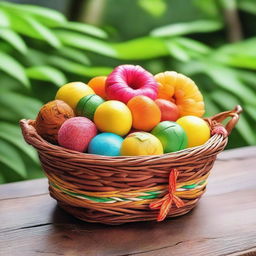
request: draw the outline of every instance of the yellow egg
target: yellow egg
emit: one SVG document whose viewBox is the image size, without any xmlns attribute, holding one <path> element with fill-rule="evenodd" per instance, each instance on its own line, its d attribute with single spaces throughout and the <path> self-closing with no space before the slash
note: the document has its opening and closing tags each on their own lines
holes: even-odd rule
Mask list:
<svg viewBox="0 0 256 256">
<path fill-rule="evenodd" d="M 90 88 L 87 84 L 80 82 L 72 82 L 62 86 L 57 92 L 55 99 L 63 100 L 65 102 L 71 107 L 72 107 L 74 111 L 79 100 L 83 97 L 94 93 L 93 89 Z"/>
<path fill-rule="evenodd" d="M 176 121 L 185 131 L 187 135 L 188 139 L 188 147 L 193 147 L 201 145 L 205 143 L 210 137 L 210 129 L 207 123 L 207 122 L 200 118 L 195 116 L 186 116 L 182 117 Z"/>
<path fill-rule="evenodd" d="M 153 135 L 149 133 L 145 132 L 136 132 L 127 136 L 124 140 L 121 147 L 121 155 L 125 156 L 129 156 L 150 155 L 156 155 L 163 154 L 163 147 L 159 139 L 157 138 Z"/>
<path fill-rule="evenodd" d="M 121 136 L 123 136 L 127 134 L 130 130 L 132 125 L 132 115 L 128 107 L 123 103 L 119 101 L 114 100 L 110 100 L 103 103 L 96 109 L 94 116 L 94 122 L 99 130 L 103 132 L 109 132 L 117 134 Z"/>
</svg>

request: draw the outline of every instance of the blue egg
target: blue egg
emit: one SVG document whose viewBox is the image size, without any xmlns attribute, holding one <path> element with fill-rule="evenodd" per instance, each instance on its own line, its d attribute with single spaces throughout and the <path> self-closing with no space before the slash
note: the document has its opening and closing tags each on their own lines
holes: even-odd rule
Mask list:
<svg viewBox="0 0 256 256">
<path fill-rule="evenodd" d="M 120 136 L 113 133 L 101 133 L 94 137 L 90 142 L 88 149 L 88 153 L 100 155 L 111 156 L 118 156 L 120 155 L 120 151 L 123 140 L 124 139 Z"/>
</svg>

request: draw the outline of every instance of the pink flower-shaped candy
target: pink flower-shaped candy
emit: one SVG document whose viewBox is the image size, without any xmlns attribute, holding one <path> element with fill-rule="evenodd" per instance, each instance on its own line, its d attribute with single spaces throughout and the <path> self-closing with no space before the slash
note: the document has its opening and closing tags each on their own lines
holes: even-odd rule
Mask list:
<svg viewBox="0 0 256 256">
<path fill-rule="evenodd" d="M 109 100 L 118 100 L 126 103 L 132 98 L 139 95 L 143 95 L 148 97 L 154 100 L 157 98 L 157 83 L 155 80 L 153 75 L 138 65 L 121 65 L 116 67 L 113 71 L 108 77 L 106 81 L 106 92 Z"/>
</svg>

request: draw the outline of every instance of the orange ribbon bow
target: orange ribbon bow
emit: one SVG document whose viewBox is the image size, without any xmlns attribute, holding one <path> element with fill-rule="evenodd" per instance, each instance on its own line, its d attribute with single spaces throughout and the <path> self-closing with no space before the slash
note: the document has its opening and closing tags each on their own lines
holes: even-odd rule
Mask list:
<svg viewBox="0 0 256 256">
<path fill-rule="evenodd" d="M 184 206 L 184 202 L 178 197 L 174 194 L 176 190 L 176 183 L 179 173 L 177 169 L 172 169 L 169 176 L 169 183 L 168 187 L 169 193 L 164 196 L 164 197 L 157 201 L 152 203 L 149 205 L 151 209 L 160 209 L 159 215 L 158 216 L 157 221 L 163 221 L 166 217 L 173 203 L 173 201 L 177 208 Z"/>
</svg>

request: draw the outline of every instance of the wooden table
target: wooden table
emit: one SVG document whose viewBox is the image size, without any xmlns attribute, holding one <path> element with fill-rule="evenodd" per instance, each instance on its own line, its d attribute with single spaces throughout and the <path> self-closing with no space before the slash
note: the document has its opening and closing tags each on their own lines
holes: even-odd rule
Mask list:
<svg viewBox="0 0 256 256">
<path fill-rule="evenodd" d="M 144 256 L 159 255 L 163 256 L 178 255 L 186 256 L 201 255 L 205 256 L 218 255 L 256 255 L 256 146 L 226 151 L 220 155 L 211 174 L 207 191 L 196 208 L 188 214 L 182 217 L 167 220 L 161 223 L 152 222 L 127 224 L 119 226 L 109 226 L 97 224 L 84 223 L 72 217 L 57 207 L 55 201 L 49 197 L 47 189 L 47 180 L 45 179 L 8 184 L 0 186 L 0 256 L 14 256 L 18 255 L 25 256 L 35 255 L 54 256 L 58 255 L 77 256 L 107 256 L 112 255 L 125 256 L 129 255 Z"/>
</svg>

